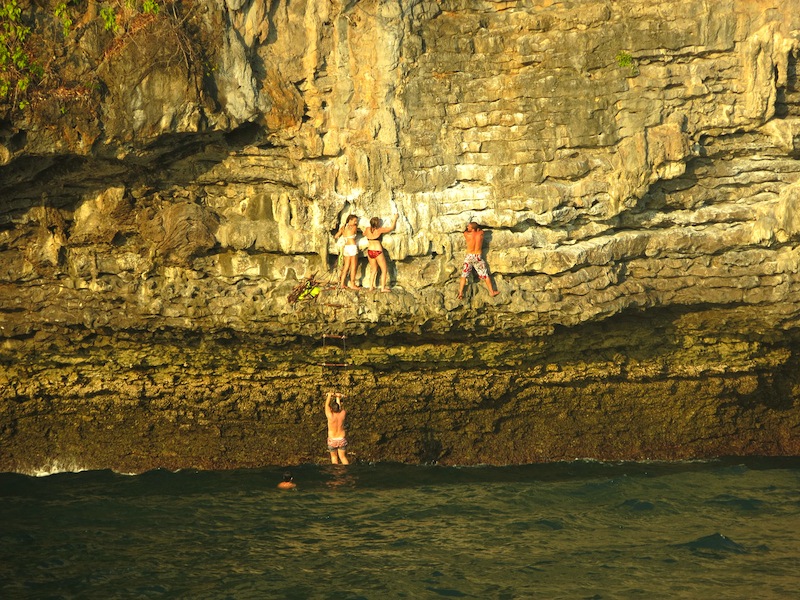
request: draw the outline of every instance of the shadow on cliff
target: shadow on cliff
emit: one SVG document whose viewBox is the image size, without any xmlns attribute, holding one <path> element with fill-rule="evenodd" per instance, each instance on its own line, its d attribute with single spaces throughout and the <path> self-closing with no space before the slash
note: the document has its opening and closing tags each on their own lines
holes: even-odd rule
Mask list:
<svg viewBox="0 0 800 600">
<path fill-rule="evenodd" d="M 791 411 L 794 407 L 796 400 L 795 390 L 800 386 L 800 355 L 796 346 L 792 351 L 791 355 L 781 367 L 770 372 L 757 374 L 757 386 L 753 391 L 745 394 L 735 394 L 736 399 L 743 405 L 752 406 L 758 405 L 780 411 Z"/>
<path fill-rule="evenodd" d="M 787 53 L 786 78 L 786 86 L 776 88 L 775 112 L 775 116 L 781 119 L 796 115 L 800 112 L 800 88 L 798 87 L 797 68 L 798 57 L 793 53 Z M 794 155 L 796 157 L 799 153 L 796 151 Z"/>
<path fill-rule="evenodd" d="M 426 427 L 420 434 L 417 445 L 417 460 L 422 464 L 434 464 L 443 459 L 446 455 L 443 444 L 437 439 L 435 430 Z"/>
<path fill-rule="evenodd" d="M 666 214 L 672 211 L 685 210 L 687 201 L 692 203 L 692 208 L 697 208 L 705 202 L 698 204 L 694 196 L 681 200 L 681 196 L 684 191 L 698 190 L 699 179 L 698 169 L 707 169 L 714 161 L 705 154 L 705 149 L 701 147 L 701 155 L 687 161 L 684 173 L 677 178 L 660 180 L 653 184 L 634 208 L 622 212 L 614 226 L 619 229 L 644 228 L 642 222 L 651 219 L 653 211 Z"/>
<path fill-rule="evenodd" d="M 163 191 L 175 186 L 187 186 L 225 160 L 230 154 L 250 145 L 265 147 L 263 127 L 253 123 L 245 123 L 233 131 L 195 134 L 173 134 L 162 136 L 143 148 L 120 158 L 109 155 L 107 151 L 99 150 L 87 156 L 73 154 L 42 156 L 23 155 L 0 168 L 0 194 L 5 200 L 0 208 L 0 228 L 15 221 L 34 207 L 51 207 L 59 209 L 75 210 L 84 198 L 95 196 L 110 187 L 122 185 L 128 190 L 143 188 L 153 192 Z"/>
</svg>

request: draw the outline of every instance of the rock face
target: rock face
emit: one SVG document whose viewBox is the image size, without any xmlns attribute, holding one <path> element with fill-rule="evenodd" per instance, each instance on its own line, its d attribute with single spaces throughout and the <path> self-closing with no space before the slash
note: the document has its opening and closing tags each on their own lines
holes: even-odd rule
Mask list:
<svg viewBox="0 0 800 600">
<path fill-rule="evenodd" d="M 157 15 L 121 7 L 115 32 L 89 14 L 61 40 L 50 66 L 60 85 L 33 97 L 27 111 L 6 104 L 0 145 L 0 469 L 29 472 L 49 468 L 220 468 L 326 460 L 322 391 L 347 388 L 351 453 L 363 460 L 498 464 L 572 459 L 680 459 L 736 454 L 800 454 L 800 249 L 800 83 L 800 0 L 710 3 L 701 0 L 544 2 L 472 0 L 200 0 L 162 4 Z M 335 232 L 348 214 L 385 219 L 399 213 L 396 230 L 384 236 L 393 292 L 339 290 Z M 462 232 L 470 220 L 486 229 L 484 251 L 498 297 L 471 278 L 464 301 L 456 297 L 464 249 Z M 316 299 L 290 302 L 291 292 L 311 276 L 323 283 Z M 38 3 L 22 12 L 33 24 L 52 21 L 52 9 Z M 358 279 L 371 280 L 362 257 Z"/>
</svg>

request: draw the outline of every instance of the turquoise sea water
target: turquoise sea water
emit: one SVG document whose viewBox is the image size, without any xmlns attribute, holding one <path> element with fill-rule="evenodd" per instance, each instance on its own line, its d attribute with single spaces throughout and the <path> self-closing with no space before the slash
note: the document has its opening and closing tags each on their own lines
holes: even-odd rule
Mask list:
<svg viewBox="0 0 800 600">
<path fill-rule="evenodd" d="M 449 468 L 393 465 L 308 466 L 291 469 L 299 488 L 287 492 L 276 489 L 283 471 L 278 468 L 220 472 L 151 472 L 134 476 L 103 472 L 68 473 L 39 477 L 0 473 L 0 598 L 319 598 L 323 599 L 462 598 L 668 598 L 703 599 L 797 598 L 800 587 L 800 459 L 751 459 L 674 464 L 650 463 L 605 464 L 580 462 L 516 467 Z"/>
</svg>

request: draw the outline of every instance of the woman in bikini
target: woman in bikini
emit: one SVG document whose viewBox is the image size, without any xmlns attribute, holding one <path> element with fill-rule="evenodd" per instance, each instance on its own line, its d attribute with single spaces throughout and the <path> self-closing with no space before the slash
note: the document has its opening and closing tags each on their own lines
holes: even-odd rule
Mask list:
<svg viewBox="0 0 800 600">
<path fill-rule="evenodd" d="M 345 289 L 345 281 L 349 273 L 350 281 L 347 287 L 350 289 L 357 289 L 361 286 L 355 285 L 358 260 L 358 248 L 356 240 L 358 233 L 358 216 L 350 214 L 347 218 L 345 223 L 335 235 L 334 238 L 337 239 L 343 235 L 345 243 L 342 249 L 342 254 L 344 258 L 340 279 L 340 287 Z"/>
<path fill-rule="evenodd" d="M 381 270 L 381 292 L 390 292 L 387 286 L 388 280 L 388 272 L 387 263 L 381 242 L 381 236 L 394 230 L 398 219 L 398 215 L 394 213 L 391 226 L 387 227 L 380 227 L 382 220 L 377 217 L 373 217 L 370 221 L 370 226 L 364 230 L 364 236 L 369 240 L 367 250 L 371 280 L 371 288 L 375 290 L 375 286 L 377 279 L 377 270 L 379 266 Z"/>
</svg>

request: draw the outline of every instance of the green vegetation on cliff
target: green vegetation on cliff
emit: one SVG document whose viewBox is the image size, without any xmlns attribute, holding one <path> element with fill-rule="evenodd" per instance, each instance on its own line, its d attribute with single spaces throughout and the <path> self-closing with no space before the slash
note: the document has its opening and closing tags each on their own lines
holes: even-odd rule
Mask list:
<svg viewBox="0 0 800 600">
<path fill-rule="evenodd" d="M 0 117 L 8 122 L 23 121 L 52 125 L 53 121 L 66 112 L 68 105 L 78 99 L 85 100 L 98 85 L 97 64 L 75 66 L 75 54 L 86 41 L 86 29 L 100 26 L 109 36 L 90 34 L 90 44 L 98 44 L 94 51 L 102 55 L 112 52 L 129 37 L 146 26 L 150 19 L 160 15 L 178 31 L 182 26 L 179 15 L 180 3 L 157 0 L 89 0 L 85 2 L 74 0 L 48 0 L 43 7 L 24 0 L 8 0 L 0 3 Z M 59 103 L 58 111 L 49 110 L 49 100 L 55 97 Z M 115 82 L 103 82 L 106 87 Z M 187 36 L 178 34 L 183 40 Z"/>
</svg>

